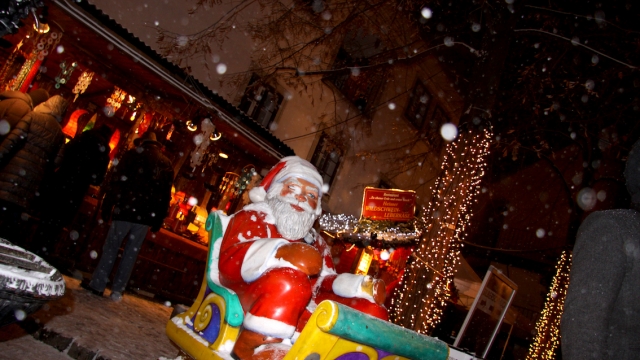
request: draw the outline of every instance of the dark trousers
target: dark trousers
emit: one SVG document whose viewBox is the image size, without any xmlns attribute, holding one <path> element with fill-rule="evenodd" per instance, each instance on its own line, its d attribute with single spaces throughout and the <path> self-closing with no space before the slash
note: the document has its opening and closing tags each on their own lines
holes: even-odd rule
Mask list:
<svg viewBox="0 0 640 360">
<path fill-rule="evenodd" d="M 92 276 L 90 287 L 99 291 L 104 291 L 117 258 L 118 252 L 123 240 L 126 240 L 125 248 L 113 281 L 111 288 L 112 292 L 118 292 L 122 293 L 125 289 L 134 267 L 139 252 L 146 235 L 149 229 L 148 225 L 137 224 L 125 221 L 114 220 L 111 224 L 102 252 L 99 263 Z"/>
</svg>

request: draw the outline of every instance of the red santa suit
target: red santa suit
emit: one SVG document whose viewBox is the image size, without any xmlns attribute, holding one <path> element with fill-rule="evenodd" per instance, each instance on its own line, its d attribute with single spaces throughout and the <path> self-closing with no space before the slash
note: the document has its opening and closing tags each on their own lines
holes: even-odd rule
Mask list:
<svg viewBox="0 0 640 360">
<path fill-rule="evenodd" d="M 270 208 L 265 202 L 258 202 L 247 206 L 230 219 L 220 247 L 220 253 L 218 266 L 220 283 L 235 292 L 239 298 L 245 313 L 243 325 L 246 329 L 269 336 L 285 339 L 294 337 L 296 330 L 300 331 L 319 302 L 326 299 L 337 301 L 346 305 L 387 321 L 388 316 L 385 308 L 375 303 L 372 297 L 360 288 L 365 276 L 350 274 L 336 275 L 329 248 L 322 238 L 312 230 L 305 239 L 287 240 L 278 231 Z M 294 242 L 305 242 L 313 246 L 323 256 L 323 268 L 319 276 L 309 277 L 290 263 L 275 257 L 278 247 Z"/>
</svg>

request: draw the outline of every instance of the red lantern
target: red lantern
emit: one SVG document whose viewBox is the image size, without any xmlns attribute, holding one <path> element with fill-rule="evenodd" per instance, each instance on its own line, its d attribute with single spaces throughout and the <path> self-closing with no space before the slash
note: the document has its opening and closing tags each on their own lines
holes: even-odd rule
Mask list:
<svg viewBox="0 0 640 360">
<path fill-rule="evenodd" d="M 119 142 L 121 136 L 120 131 L 119 129 L 116 129 L 111 137 L 109 141 L 110 152 L 109 157 L 110 155 L 110 159 L 113 159 L 115 155 L 116 151 L 115 150 Z"/>
<path fill-rule="evenodd" d="M 74 138 L 76 134 L 77 131 L 78 121 L 80 117 L 81 116 L 87 113 L 88 113 L 88 111 L 81 109 L 77 109 L 79 110 L 75 110 L 71 115 L 70 118 L 62 130 L 63 133 L 72 138 Z"/>
</svg>

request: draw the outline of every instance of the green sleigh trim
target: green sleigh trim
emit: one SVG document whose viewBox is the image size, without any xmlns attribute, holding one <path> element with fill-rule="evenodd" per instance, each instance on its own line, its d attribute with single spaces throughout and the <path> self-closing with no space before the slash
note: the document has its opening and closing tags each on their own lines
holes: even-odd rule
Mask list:
<svg viewBox="0 0 640 360">
<path fill-rule="evenodd" d="M 237 295 L 232 291 L 215 283 L 211 278 L 212 266 L 217 266 L 219 258 L 214 259 L 214 256 L 219 257 L 219 253 L 215 255 L 214 246 L 217 241 L 222 241 L 223 231 L 222 220 L 217 212 L 211 212 L 208 216 L 205 227 L 210 236 L 209 243 L 209 247 L 206 272 L 206 278 L 208 287 L 215 293 L 221 296 L 225 300 L 226 309 L 224 319 L 231 326 L 236 327 L 242 324 L 244 317 L 244 313 Z"/>
<path fill-rule="evenodd" d="M 339 303 L 334 303 L 338 308 L 338 317 L 334 325 L 330 329 L 322 330 L 338 337 L 386 351 L 409 359 L 417 359 L 446 360 L 449 355 L 449 348 L 447 344 L 439 339 L 426 336 L 392 323 L 375 318 Z"/>
</svg>

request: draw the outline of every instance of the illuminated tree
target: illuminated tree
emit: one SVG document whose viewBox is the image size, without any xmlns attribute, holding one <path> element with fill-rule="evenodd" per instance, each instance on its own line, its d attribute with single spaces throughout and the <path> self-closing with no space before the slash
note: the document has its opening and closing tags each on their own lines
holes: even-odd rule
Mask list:
<svg viewBox="0 0 640 360">
<path fill-rule="evenodd" d="M 438 323 L 445 307 L 453 286 L 454 269 L 459 261 L 461 242 L 465 235 L 465 230 L 472 217 L 471 206 L 480 189 L 480 182 L 485 172 L 491 134 L 487 129 L 481 132 L 466 131 L 455 141 L 447 145 L 447 150 L 443 161 L 441 174 L 434 187 L 432 200 L 421 216 L 422 237 L 410 259 L 402 281 L 402 285 L 394 295 L 391 318 L 397 324 L 424 334 L 429 334 Z"/>
<path fill-rule="evenodd" d="M 569 284 L 569 273 L 571 265 L 571 253 L 563 252 L 556 267 L 556 274 L 554 278 L 547 297 L 544 309 L 536 325 L 536 336 L 534 341 L 531 346 L 526 360 L 543 359 L 555 359 L 555 353 L 558 347 L 560 340 L 560 323 L 564 308 L 564 304 Z"/>
</svg>

